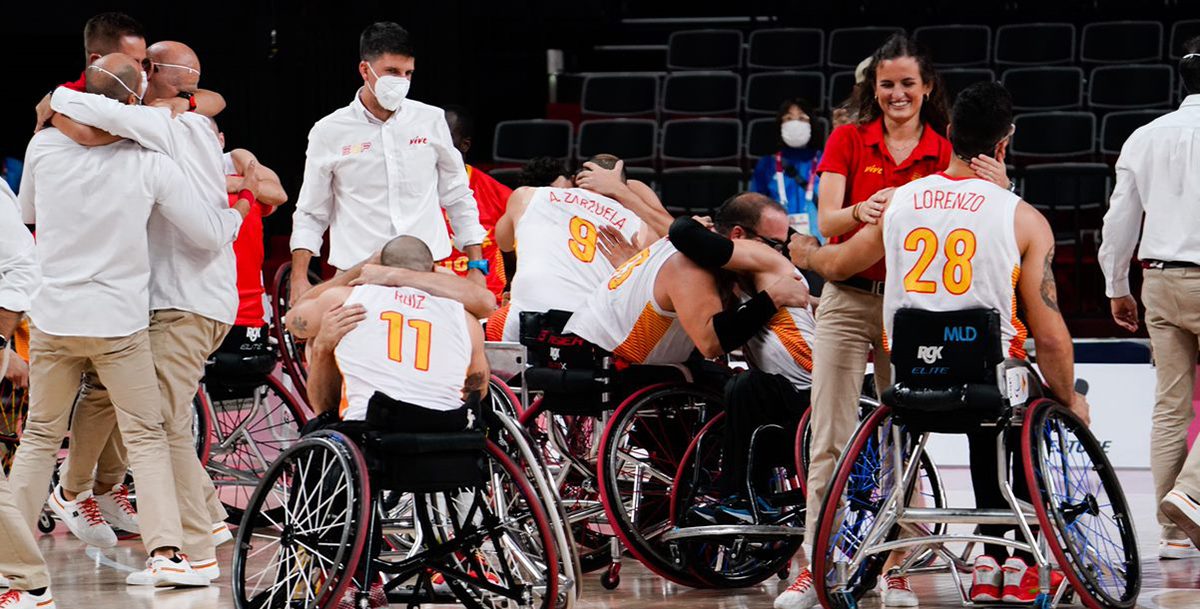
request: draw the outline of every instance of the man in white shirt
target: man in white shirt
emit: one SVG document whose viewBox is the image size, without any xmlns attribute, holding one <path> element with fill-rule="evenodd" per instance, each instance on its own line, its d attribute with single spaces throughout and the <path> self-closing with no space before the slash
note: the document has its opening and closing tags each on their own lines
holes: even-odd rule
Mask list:
<svg viewBox="0 0 1200 609">
<path fill-rule="evenodd" d="M 413 235 L 426 243 L 437 261 L 451 255 L 450 241 L 439 206 L 444 208 L 454 232 L 455 245 L 469 257 L 468 276 L 482 284 L 489 270 L 481 251 L 486 232 L 482 226 L 461 155 L 455 147 L 442 110 L 406 97 L 415 63 L 408 32 L 393 22 L 379 22 L 367 27 L 361 35 L 359 73 L 364 83 L 352 103 L 319 120 L 310 132 L 304 176 L 293 219 L 291 293 L 293 303 L 311 287 L 306 275 L 312 257 L 319 254 L 327 227 L 330 234 L 329 263 L 341 272 L 367 259 L 390 239 L 401 234 Z"/>
<path fill-rule="evenodd" d="M 160 213 L 152 213 L 148 224 L 151 261 L 149 339 L 164 400 L 164 419 L 178 490 L 184 534 L 184 550 L 197 571 L 215 577 L 219 572 L 215 558 L 214 534 L 224 532 L 222 542 L 230 538 L 222 522 L 226 516 L 215 496 L 214 485 L 195 455 L 192 433 L 192 401 L 208 356 L 217 349 L 235 320 L 238 302 L 235 259 L 231 245 L 215 251 L 195 246 Z M 186 175 L 186 185 L 198 203 L 218 211 L 229 207 L 221 147 L 210 119 L 191 112 L 173 118 L 167 109 L 127 106 L 105 97 L 59 88 L 50 100 L 53 111 L 102 132 L 100 137 L 125 137 L 174 159 Z M 107 442 L 114 442 L 116 419 L 104 390 L 90 390 L 77 404 L 73 427 L 77 430 L 61 485 L 53 490 L 61 505 L 71 505 L 93 488 L 91 472 Z M 148 103 L 197 90 L 201 66 L 194 52 L 183 43 L 164 41 L 150 46 L 148 53 L 154 67 L 144 101 Z M 243 181 L 244 197 L 253 203 L 258 171 L 251 169 Z M 121 520 L 120 528 L 138 527 L 131 515 Z M 96 480 L 107 487 L 94 490 L 109 494 L 113 482 Z M 129 583 L 149 584 L 149 580 Z"/>
<path fill-rule="evenodd" d="M 1159 507 L 1158 520 L 1163 530 L 1158 549 L 1160 558 L 1200 558 L 1200 450 L 1188 451 L 1188 429 L 1194 417 L 1193 404 L 1200 321 L 1200 194 L 1200 104 L 1200 37 L 1187 41 L 1179 70 L 1189 94 L 1178 110 L 1157 119 L 1135 131 L 1123 145 L 1116 167 L 1116 182 L 1104 221 L 1099 257 L 1115 323 L 1132 332 L 1138 329 L 1137 304 L 1129 289 L 1129 267 L 1141 229 L 1141 244 L 1136 254 L 1144 267 L 1142 297 L 1155 361 L 1157 384 L 1151 439 L 1151 465 Z"/>
<path fill-rule="evenodd" d="M 178 551 L 184 544 L 174 473 L 164 423 L 163 399 L 155 373 L 146 313 L 150 308 L 151 251 L 146 228 L 155 210 L 197 248 L 216 251 L 230 246 L 250 205 L 241 200 L 234 210 L 202 204 L 189 187 L 189 179 L 171 158 L 125 140 L 98 147 L 82 147 L 55 128 L 36 133 L 28 148 L 19 199 L 26 223 L 38 225 L 37 253 L 44 282 L 32 301 L 30 405 L 21 445 L 14 460 L 11 479 L 21 510 L 31 528 L 45 500 L 56 455 L 65 434 L 80 376 L 90 363 L 109 391 L 138 486 L 142 508 L 141 535 L 149 557 L 146 571 L 133 574 L 150 578 L 155 586 L 208 586 L 209 578 L 195 571 Z M 87 71 L 87 90 L 128 104 L 137 100 L 138 65 L 128 56 L 113 53 L 95 62 Z"/>
<path fill-rule="evenodd" d="M 29 310 L 31 297 L 40 280 L 33 238 L 21 220 L 15 197 L 5 181 L 0 180 L 0 355 L 0 375 L 6 373 L 6 366 L 23 360 L 9 348 L 9 342 L 25 311 Z M 50 580 L 47 568 L 33 535 L 17 506 L 5 475 L 0 470 L 0 545 L 4 550 L 0 555 L 0 583 L 11 588 L 0 596 L 0 607 L 52 609 L 55 605 L 49 590 Z"/>
</svg>

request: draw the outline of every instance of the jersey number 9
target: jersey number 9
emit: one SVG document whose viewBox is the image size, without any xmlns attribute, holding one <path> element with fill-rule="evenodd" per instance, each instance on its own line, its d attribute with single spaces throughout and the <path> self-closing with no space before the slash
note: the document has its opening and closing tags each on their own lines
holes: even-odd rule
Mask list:
<svg viewBox="0 0 1200 609">
<path fill-rule="evenodd" d="M 573 256 L 584 263 L 591 263 L 595 257 L 596 253 L 598 235 L 596 227 L 592 222 L 578 217 L 572 217 L 569 226 L 571 238 L 568 242 L 568 246 Z"/>
</svg>

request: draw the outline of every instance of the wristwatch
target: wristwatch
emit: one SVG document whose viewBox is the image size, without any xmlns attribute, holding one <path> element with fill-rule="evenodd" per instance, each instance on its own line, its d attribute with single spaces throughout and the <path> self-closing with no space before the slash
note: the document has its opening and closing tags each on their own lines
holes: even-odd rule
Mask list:
<svg viewBox="0 0 1200 609">
<path fill-rule="evenodd" d="M 197 108 L 197 104 L 194 93 L 186 91 L 180 91 L 177 96 L 184 99 L 188 101 L 189 107 L 189 111 L 195 112 Z"/>
<path fill-rule="evenodd" d="M 489 275 L 490 269 L 489 261 L 484 259 L 480 259 L 478 260 L 472 260 L 467 263 L 468 270 L 472 269 L 479 270 L 484 276 Z"/>
<path fill-rule="evenodd" d="M 6 336 L 0 335 L 0 351 L 8 348 L 10 341 Z"/>
</svg>

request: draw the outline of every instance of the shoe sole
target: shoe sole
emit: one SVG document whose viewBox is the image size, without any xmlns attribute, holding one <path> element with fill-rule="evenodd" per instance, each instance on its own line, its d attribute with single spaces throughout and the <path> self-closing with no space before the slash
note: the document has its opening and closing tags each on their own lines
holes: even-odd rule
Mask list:
<svg viewBox="0 0 1200 609">
<path fill-rule="evenodd" d="M 1175 501 L 1183 501 L 1195 509 L 1200 509 L 1200 506 L 1193 506 L 1191 501 L 1178 495 L 1180 494 L 1172 491 L 1159 507 L 1164 514 L 1185 533 L 1194 545 L 1200 546 L 1200 524 L 1191 518 L 1181 507 L 1177 505 Z"/>
<path fill-rule="evenodd" d="M 155 587 L 173 587 L 184 588 L 207 587 L 212 583 L 204 576 L 196 573 L 195 577 L 187 577 L 183 576 L 167 579 L 168 578 L 161 579 L 155 582 Z"/>
</svg>

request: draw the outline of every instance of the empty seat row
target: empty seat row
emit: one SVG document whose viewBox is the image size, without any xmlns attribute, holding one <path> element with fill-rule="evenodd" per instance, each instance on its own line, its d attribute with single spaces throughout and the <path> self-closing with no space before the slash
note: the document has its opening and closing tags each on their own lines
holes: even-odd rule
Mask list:
<svg viewBox="0 0 1200 609">
<path fill-rule="evenodd" d="M 926 26 L 913 29 L 913 37 L 930 51 L 937 67 L 975 67 L 994 63 L 999 66 L 1061 65 L 1074 63 L 1105 64 L 1153 62 L 1163 59 L 1164 25 L 1155 21 L 1113 21 L 1086 24 L 1080 34 L 1071 23 L 1036 23 L 1003 25 L 993 31 L 988 26 L 961 24 Z M 751 70 L 792 70 L 810 68 L 852 69 L 892 35 L 905 32 L 901 27 L 871 27 L 836 28 L 828 33 L 816 28 L 787 28 L 756 30 L 749 35 L 748 46 L 744 49 L 742 31 L 730 29 L 711 29 L 674 32 L 668 39 L 666 67 L 670 70 L 735 70 L 744 64 Z M 1178 60 L 1184 42 L 1200 33 L 1200 19 L 1172 23 L 1166 56 Z"/>
<path fill-rule="evenodd" d="M 1011 154 L 1019 160 L 1086 157 L 1097 152 L 1107 156 L 1117 155 L 1125 141 L 1135 130 L 1165 113 L 1161 110 L 1135 110 L 1106 114 L 1101 122 L 1097 139 L 1097 127 L 1095 115 L 1089 112 L 1041 112 L 1018 115 L 1014 121 L 1016 130 L 1010 146 Z"/>
</svg>

